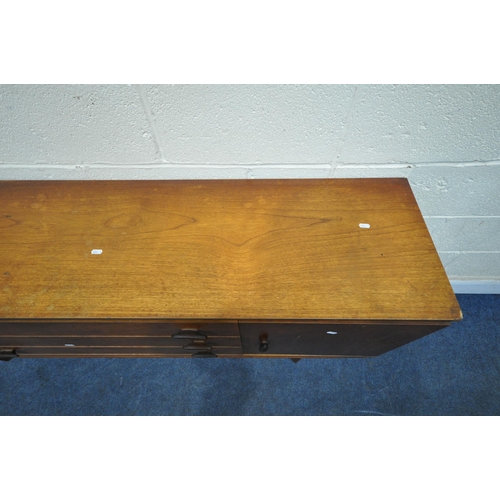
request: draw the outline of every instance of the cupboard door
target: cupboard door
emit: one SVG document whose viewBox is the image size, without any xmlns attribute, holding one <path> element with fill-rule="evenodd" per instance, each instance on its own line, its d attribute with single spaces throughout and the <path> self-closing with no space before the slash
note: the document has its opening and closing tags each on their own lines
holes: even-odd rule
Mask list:
<svg viewBox="0 0 500 500">
<path fill-rule="evenodd" d="M 415 340 L 445 327 L 444 324 L 416 324 L 410 325 L 398 324 L 312 324 L 240 323 L 240 331 L 244 355 L 277 357 L 296 356 L 304 357 L 309 356 L 342 356 L 355 357 L 376 356 Z"/>
</svg>

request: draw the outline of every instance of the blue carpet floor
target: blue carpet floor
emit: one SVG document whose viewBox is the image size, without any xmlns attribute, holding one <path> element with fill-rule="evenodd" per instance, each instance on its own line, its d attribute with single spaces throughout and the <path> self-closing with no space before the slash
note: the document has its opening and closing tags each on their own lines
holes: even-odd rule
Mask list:
<svg viewBox="0 0 500 500">
<path fill-rule="evenodd" d="M 465 319 L 445 329 L 376 358 L 366 359 L 304 359 L 296 364 L 287 359 L 45 359 L 16 359 L 0 365 L 0 415 L 368 415 L 500 415 L 500 295 L 458 295 Z"/>
</svg>

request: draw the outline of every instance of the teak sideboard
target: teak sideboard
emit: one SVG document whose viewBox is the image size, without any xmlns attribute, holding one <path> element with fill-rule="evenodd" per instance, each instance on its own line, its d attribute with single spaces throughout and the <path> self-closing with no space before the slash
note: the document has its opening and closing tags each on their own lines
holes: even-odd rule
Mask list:
<svg viewBox="0 0 500 500">
<path fill-rule="evenodd" d="M 407 179 L 379 179 L 127 181 L 0 181 L 0 360 L 18 357 L 289 357 L 374 357 L 445 327 L 463 316 Z"/>
</svg>

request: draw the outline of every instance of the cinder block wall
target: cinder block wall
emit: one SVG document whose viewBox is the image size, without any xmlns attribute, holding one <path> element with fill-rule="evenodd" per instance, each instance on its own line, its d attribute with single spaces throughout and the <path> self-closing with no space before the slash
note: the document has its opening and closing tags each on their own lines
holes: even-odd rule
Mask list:
<svg viewBox="0 0 500 500">
<path fill-rule="evenodd" d="M 0 85 L 0 179 L 152 179 L 232 178 L 371 177 L 408 177 L 447 272 L 457 292 L 500 293 L 500 86 L 494 85 L 117 85 Z"/>
</svg>

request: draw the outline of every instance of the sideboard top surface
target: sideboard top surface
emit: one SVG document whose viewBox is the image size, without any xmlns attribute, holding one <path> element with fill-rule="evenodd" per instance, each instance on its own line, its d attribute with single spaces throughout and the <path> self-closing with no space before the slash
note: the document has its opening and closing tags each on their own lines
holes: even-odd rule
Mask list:
<svg viewBox="0 0 500 500">
<path fill-rule="evenodd" d="M 306 179 L 296 180 L 131 181 L 0 181 L 0 320 L 33 319 L 134 319 L 184 318 L 250 320 L 369 320 L 450 321 L 462 318 L 459 307 L 412 192 L 406 179 Z"/>
</svg>

